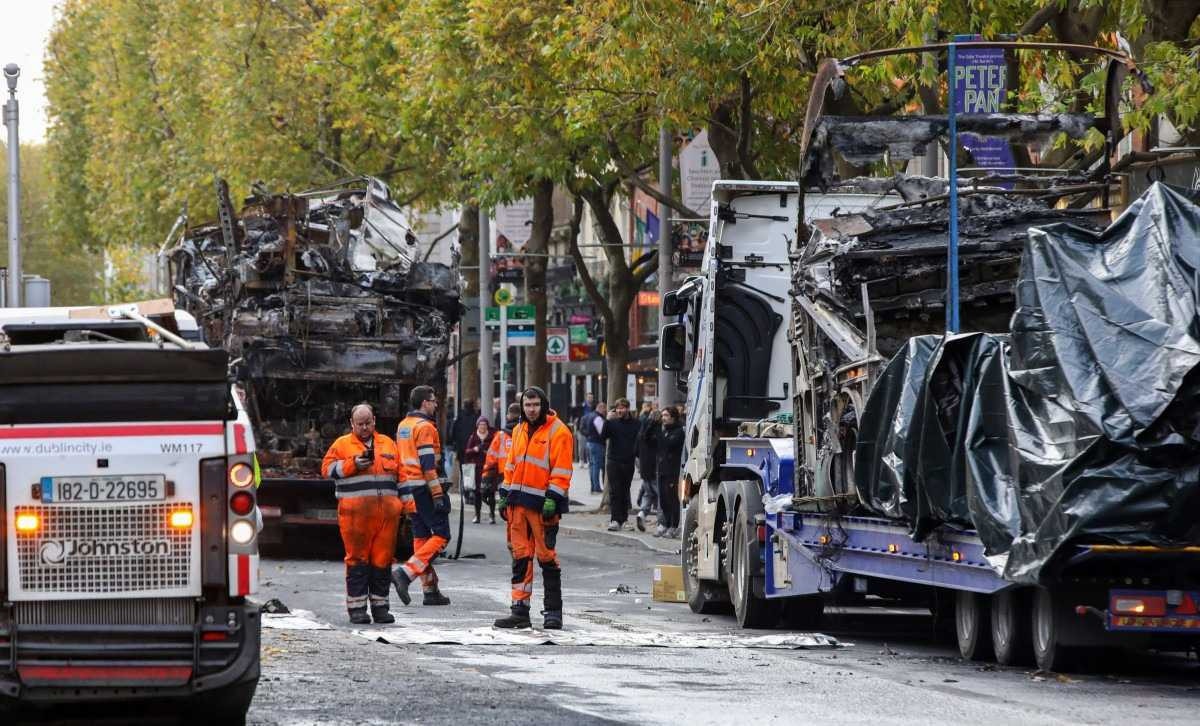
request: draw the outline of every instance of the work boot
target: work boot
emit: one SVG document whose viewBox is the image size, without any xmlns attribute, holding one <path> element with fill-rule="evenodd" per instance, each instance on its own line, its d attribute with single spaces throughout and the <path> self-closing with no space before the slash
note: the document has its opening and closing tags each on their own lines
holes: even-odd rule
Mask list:
<svg viewBox="0 0 1200 726">
<path fill-rule="evenodd" d="M 371 619 L 367 612 L 367 608 L 365 606 L 361 608 L 348 609 L 349 619 L 351 624 L 362 625 L 371 623 Z"/>
<path fill-rule="evenodd" d="M 396 567 L 391 574 L 391 579 L 398 596 L 404 605 L 408 605 L 412 602 L 408 589 L 412 581 L 408 576 L 403 567 Z"/>
<path fill-rule="evenodd" d="M 425 592 L 423 598 L 423 605 L 428 606 L 442 606 L 450 604 L 450 599 L 438 590 L 432 590 L 434 591 Z"/>
<path fill-rule="evenodd" d="M 544 617 L 543 630 L 561 630 L 563 627 L 563 619 L 561 611 L 542 611 Z"/>
<path fill-rule="evenodd" d="M 529 615 L 530 611 L 528 604 L 514 604 L 511 608 L 511 614 L 506 617 L 494 620 L 494 628 L 511 629 L 531 628 L 531 623 Z"/>
<path fill-rule="evenodd" d="M 387 606 L 375 607 L 371 608 L 371 616 L 375 624 L 391 624 L 395 622 L 395 617 L 391 614 Z"/>
</svg>

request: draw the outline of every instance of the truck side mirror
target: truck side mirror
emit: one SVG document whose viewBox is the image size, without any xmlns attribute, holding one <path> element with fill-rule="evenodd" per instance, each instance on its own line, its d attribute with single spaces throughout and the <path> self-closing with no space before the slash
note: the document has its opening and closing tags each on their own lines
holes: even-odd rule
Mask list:
<svg viewBox="0 0 1200 726">
<path fill-rule="evenodd" d="M 682 323 L 672 323 L 662 327 L 660 333 L 659 365 L 661 370 L 668 371 L 681 372 L 687 369 L 686 350 L 686 326 Z"/>
</svg>

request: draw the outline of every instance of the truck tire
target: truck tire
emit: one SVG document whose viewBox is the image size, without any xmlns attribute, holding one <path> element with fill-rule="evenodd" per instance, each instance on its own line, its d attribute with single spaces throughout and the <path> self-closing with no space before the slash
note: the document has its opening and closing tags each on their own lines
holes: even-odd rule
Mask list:
<svg viewBox="0 0 1200 726">
<path fill-rule="evenodd" d="M 760 598 L 754 594 L 753 581 L 755 567 L 757 563 L 753 548 L 757 546 L 756 531 L 749 519 L 746 507 L 740 506 L 735 513 L 731 535 L 727 543 L 728 563 L 726 569 L 730 597 L 738 624 L 743 628 L 767 628 L 777 624 L 780 610 L 776 601 Z"/>
<path fill-rule="evenodd" d="M 1037 587 L 1032 596 L 1032 603 L 1030 609 L 1033 653 L 1038 669 L 1045 671 L 1063 671 L 1074 667 L 1077 649 L 1065 645 L 1061 642 L 1063 610 L 1054 592 L 1044 587 Z"/>
<path fill-rule="evenodd" d="M 696 570 L 696 562 L 699 544 L 698 533 L 698 513 L 695 507 L 689 505 L 684 512 L 681 553 L 681 566 L 683 574 L 685 592 L 690 609 L 696 614 L 713 614 L 728 610 L 728 594 L 719 584 L 699 579 Z"/>
<path fill-rule="evenodd" d="M 994 652 L 998 663 L 1005 666 L 1025 666 L 1033 663 L 1033 650 L 1032 636 L 1030 631 L 1031 619 L 1029 612 L 1029 591 L 1024 588 L 1009 588 L 995 593 L 991 597 L 990 625 Z"/>
<path fill-rule="evenodd" d="M 957 643 L 962 657 L 976 661 L 987 660 L 992 656 L 991 637 L 989 623 L 990 605 L 986 596 L 966 591 L 957 591 L 955 602 L 955 631 Z"/>
</svg>

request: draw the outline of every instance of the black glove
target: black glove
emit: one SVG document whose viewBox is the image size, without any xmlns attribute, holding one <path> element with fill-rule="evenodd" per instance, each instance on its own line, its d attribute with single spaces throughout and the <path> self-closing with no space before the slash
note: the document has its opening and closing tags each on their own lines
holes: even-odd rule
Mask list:
<svg viewBox="0 0 1200 726">
<path fill-rule="evenodd" d="M 441 496 L 434 499 L 434 511 L 437 513 L 449 513 L 451 510 L 451 503 L 449 495 L 444 492 Z"/>
</svg>

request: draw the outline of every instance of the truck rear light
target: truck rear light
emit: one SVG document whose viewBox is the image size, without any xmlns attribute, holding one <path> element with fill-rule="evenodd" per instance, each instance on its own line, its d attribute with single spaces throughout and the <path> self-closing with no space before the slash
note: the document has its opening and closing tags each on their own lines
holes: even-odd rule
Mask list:
<svg viewBox="0 0 1200 726">
<path fill-rule="evenodd" d="M 23 533 L 31 533 L 40 530 L 40 519 L 37 514 L 29 513 L 17 514 L 15 525 L 17 531 Z"/>
<path fill-rule="evenodd" d="M 1161 596 L 1143 595 L 1119 595 L 1113 597 L 1111 603 L 1112 611 L 1118 614 L 1144 616 L 1161 616 L 1165 614 L 1166 606 L 1165 598 Z"/>
<path fill-rule="evenodd" d="M 246 463 L 239 462 L 234 464 L 229 470 L 229 482 L 234 486 L 240 488 L 246 488 L 253 484 L 254 480 L 254 476 L 253 469 Z"/>
<path fill-rule="evenodd" d="M 255 526 L 250 522 L 246 520 L 237 520 L 230 526 L 230 538 L 237 544 L 247 544 L 255 537 Z"/>
<path fill-rule="evenodd" d="M 252 495 L 245 491 L 241 491 L 233 494 L 230 500 L 230 507 L 233 512 L 239 515 L 244 516 L 248 515 L 253 510 L 254 504 L 254 499 Z"/>
<path fill-rule="evenodd" d="M 178 509 L 171 512 L 169 518 L 169 523 L 172 528 L 177 529 L 189 529 L 193 526 L 194 520 L 193 510 L 189 509 Z"/>
</svg>

